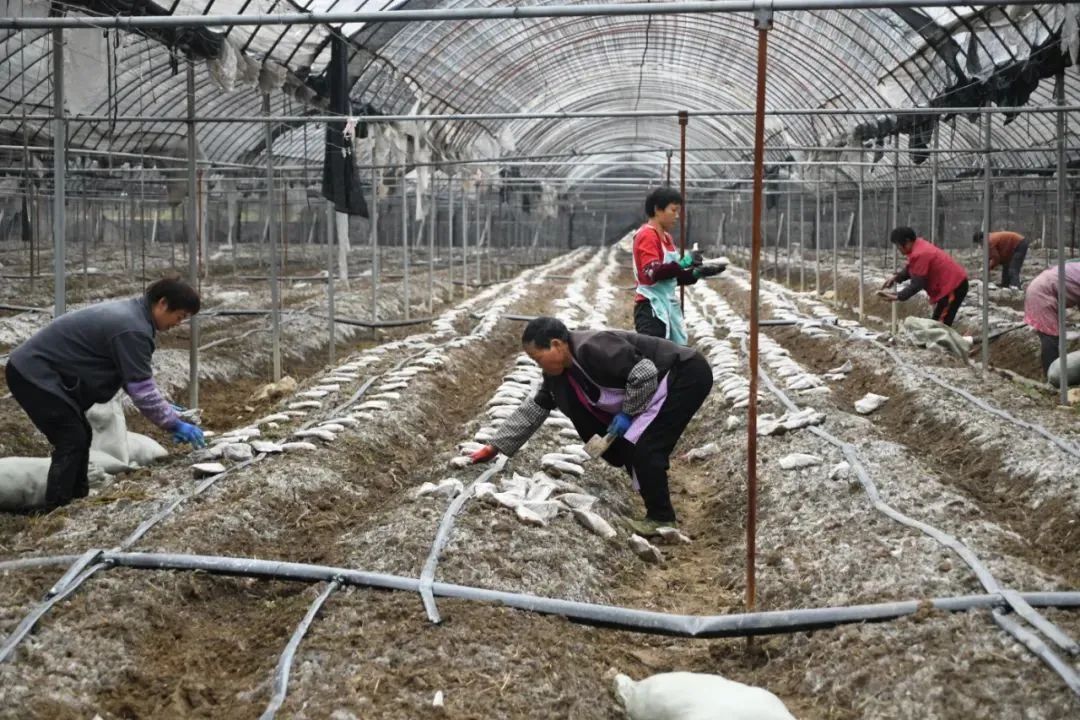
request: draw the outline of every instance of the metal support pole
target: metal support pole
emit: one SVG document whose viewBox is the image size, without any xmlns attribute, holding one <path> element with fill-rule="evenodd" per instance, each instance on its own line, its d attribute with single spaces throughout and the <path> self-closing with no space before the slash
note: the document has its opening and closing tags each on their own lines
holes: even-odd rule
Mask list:
<svg viewBox="0 0 1080 720">
<path fill-rule="evenodd" d="M 991 181 L 991 156 L 989 152 L 991 145 L 992 115 L 984 112 L 983 116 L 984 130 L 984 182 L 983 215 L 982 223 L 983 231 L 982 256 L 982 285 L 981 300 L 982 304 L 981 321 L 981 365 L 984 372 L 988 369 L 989 361 L 989 237 L 990 232 L 992 188 Z"/>
<path fill-rule="evenodd" d="M 815 207 L 814 205 L 815 219 L 813 225 L 814 239 L 813 237 L 815 252 L 820 245 L 822 215 L 821 198 L 821 183 L 817 182 L 815 189 Z M 800 291 L 805 291 L 804 268 L 800 266 Z M 803 247 L 805 243 L 805 238 L 800 239 L 800 258 L 803 254 Z M 815 255 L 815 273 L 817 273 L 817 260 Z M 801 265 L 805 264 L 801 262 Z"/>
<path fill-rule="evenodd" d="M 865 290 L 864 286 L 865 270 L 864 245 L 864 179 L 865 167 L 863 163 L 863 153 L 859 152 L 859 157 L 857 210 L 859 218 L 858 231 L 858 318 L 861 323 L 864 318 L 864 298 Z"/>
<path fill-rule="evenodd" d="M 688 209 L 686 190 L 686 134 L 689 114 L 685 111 L 679 111 L 678 120 L 680 131 L 680 194 L 682 198 L 682 206 L 680 214 L 680 237 L 679 241 L 680 259 L 686 254 L 686 220 Z M 680 309 L 685 310 L 685 287 L 680 285 Z"/>
<path fill-rule="evenodd" d="M 462 251 L 462 278 L 463 298 L 468 298 L 468 264 L 467 260 L 468 256 L 468 192 L 464 183 L 464 176 L 462 186 L 461 211 L 461 229 Z"/>
<path fill-rule="evenodd" d="M 834 301 L 839 301 L 839 272 L 838 249 L 838 183 L 834 180 L 832 191 L 833 235 L 832 252 L 832 283 L 834 295 Z M 820 195 L 820 169 L 818 174 L 819 176 L 818 191 Z"/>
<path fill-rule="evenodd" d="M 450 298 L 452 302 L 455 295 L 454 286 L 454 261 L 453 257 L 454 217 L 454 175 L 448 175 L 448 220 L 447 224 L 448 246 L 448 283 L 450 290 Z"/>
<path fill-rule="evenodd" d="M 482 238 L 481 199 L 480 182 L 478 181 L 476 186 L 475 199 L 475 247 L 476 281 L 478 287 L 482 285 L 482 265 L 481 246 Z"/>
<path fill-rule="evenodd" d="M 196 110 L 195 99 L 195 72 L 194 61 L 189 59 L 186 68 L 186 97 L 188 118 L 187 127 L 187 225 L 189 258 L 188 279 L 192 286 L 198 288 L 200 283 L 198 268 L 197 224 L 198 220 L 196 202 L 197 181 L 196 176 L 197 170 L 196 161 L 197 148 L 196 129 L 194 119 Z M 190 319 L 189 370 L 189 407 L 196 409 L 199 405 L 199 319 L 197 315 Z"/>
<path fill-rule="evenodd" d="M 403 159 L 401 166 L 400 187 L 401 209 L 401 239 L 403 259 L 403 283 L 404 319 L 408 320 L 410 316 L 410 272 L 409 239 L 408 198 L 406 176 L 406 165 Z"/>
<path fill-rule="evenodd" d="M 602 224 L 600 241 L 600 245 L 603 246 L 606 244 L 606 234 L 607 230 L 608 214 L 604 213 L 602 220 Z"/>
<path fill-rule="evenodd" d="M 751 294 L 750 303 L 749 354 L 750 376 L 747 443 L 747 469 L 748 499 L 746 563 L 746 591 L 745 604 L 747 609 L 755 608 L 756 599 L 757 461 L 757 416 L 759 328 L 761 217 L 763 186 L 764 134 L 767 67 L 767 34 L 772 25 L 772 10 L 758 10 L 755 14 L 755 26 L 758 32 L 753 194 L 752 207 Z"/>
<path fill-rule="evenodd" d="M 51 31 L 52 37 L 52 55 L 54 122 L 54 189 L 53 212 L 54 273 L 54 318 L 63 314 L 66 310 L 66 142 L 67 130 L 64 103 L 63 29 L 55 29 Z"/>
<path fill-rule="evenodd" d="M 891 227 L 896 228 L 899 223 L 899 153 L 895 153 L 893 159 L 893 187 L 892 198 Z M 895 336 L 898 331 L 898 309 L 896 303 L 890 303 L 890 333 Z M 892 246 L 892 264 L 895 269 L 898 261 L 897 248 L 895 244 L 886 239 L 887 244 Z M 932 184 L 934 195 L 936 199 L 936 172 Z M 937 136 L 937 129 L 935 125 L 935 143 Z M 937 216 L 932 213 L 932 218 Z"/>
<path fill-rule="evenodd" d="M 932 140 L 933 144 L 931 186 L 931 193 L 930 214 L 931 220 L 929 237 L 930 243 L 937 244 L 938 179 L 939 161 L 939 153 L 937 152 L 939 145 L 940 123 L 935 121 Z M 894 154 L 894 165 L 898 174 L 899 152 Z M 894 228 L 898 221 L 898 212 L 894 212 Z M 894 251 L 894 265 L 896 259 Z M 897 151 L 899 142 L 897 138 Z M 894 199 L 894 204 L 898 201 Z"/>
<path fill-rule="evenodd" d="M 381 185 L 381 171 L 376 166 L 377 150 L 374 141 L 371 148 L 372 164 L 372 206 L 369 231 L 369 238 L 371 257 L 371 319 L 373 323 L 377 323 L 379 314 L 378 305 L 378 298 L 380 263 L 378 240 L 379 208 L 379 189 Z M 373 336 L 377 333 L 374 326 L 372 332 Z"/>
<path fill-rule="evenodd" d="M 807 220 L 806 193 L 799 190 L 799 293 L 806 293 L 807 285 Z"/>
<path fill-rule="evenodd" d="M 335 229 L 335 209 L 333 203 L 328 201 L 325 210 L 325 227 L 327 259 L 327 301 L 328 323 L 328 360 L 331 365 L 335 363 L 336 347 L 335 300 L 334 260 L 335 252 L 334 241 L 336 236 Z"/>
<path fill-rule="evenodd" d="M 820 262 L 821 246 L 821 235 L 820 224 L 822 220 L 822 216 L 820 186 L 816 192 L 816 202 L 815 209 L 816 215 L 814 243 L 815 257 L 814 269 L 815 277 L 815 294 L 820 295 L 822 291 L 820 274 L 821 266 Z M 800 214 L 802 211 L 802 196 L 800 193 Z"/>
<path fill-rule="evenodd" d="M 435 253 L 435 244 L 437 213 L 436 176 L 432 172 L 430 180 L 431 185 L 430 192 L 430 203 L 428 211 L 429 260 L 428 267 L 428 291 L 429 295 L 428 304 L 429 315 L 434 309 L 434 275 Z"/>
<path fill-rule="evenodd" d="M 1067 339 L 1066 326 L 1065 248 L 1063 211 L 1066 195 L 1066 117 L 1064 111 L 1058 111 L 1056 127 L 1057 133 L 1057 208 L 1055 224 L 1055 230 L 1057 246 L 1058 334 L 1059 364 L 1059 402 L 1063 405 L 1068 404 Z M 1065 105 L 1064 71 L 1059 71 L 1056 77 L 1055 90 L 1055 101 L 1061 106 Z"/>
<path fill-rule="evenodd" d="M 269 274 L 271 304 L 272 382 L 280 381 L 282 372 L 281 364 L 280 303 L 280 287 L 278 271 L 277 245 L 279 228 L 276 216 L 273 159 L 273 142 L 272 123 L 268 120 L 265 124 L 265 139 L 267 199 Z M 271 101 L 269 93 L 263 93 L 263 110 L 269 117 L 271 109 Z"/>
<path fill-rule="evenodd" d="M 788 191 L 786 204 L 787 213 L 784 215 L 787 219 L 787 258 L 784 264 L 784 282 L 788 287 L 792 287 L 792 193 Z"/>
</svg>

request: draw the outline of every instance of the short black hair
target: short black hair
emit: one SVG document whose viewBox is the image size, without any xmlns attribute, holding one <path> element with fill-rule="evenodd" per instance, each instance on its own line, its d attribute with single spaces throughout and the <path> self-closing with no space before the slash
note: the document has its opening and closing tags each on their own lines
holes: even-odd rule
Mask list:
<svg viewBox="0 0 1080 720">
<path fill-rule="evenodd" d="M 892 230 L 890 236 L 890 242 L 897 245 L 902 245 L 915 240 L 917 236 L 915 232 L 911 227 L 901 226 Z"/>
<path fill-rule="evenodd" d="M 201 300 L 197 291 L 184 281 L 177 277 L 165 277 L 154 282 L 145 290 L 145 296 L 151 308 L 164 298 L 169 311 L 185 310 L 193 315 L 199 312 L 201 305 Z"/>
<path fill-rule="evenodd" d="M 654 216 L 657 210 L 662 210 L 672 204 L 683 205 L 683 199 L 680 193 L 670 186 L 663 186 L 652 191 L 647 197 L 645 203 L 645 209 L 646 215 L 650 218 Z"/>
<path fill-rule="evenodd" d="M 978 244 L 982 242 L 983 238 L 983 232 L 980 230 L 973 233 L 972 240 L 973 244 Z"/>
<path fill-rule="evenodd" d="M 551 341 L 556 339 L 565 342 L 569 342 L 569 331 L 566 325 L 555 317 L 541 316 L 533 319 L 527 324 L 522 335 L 522 345 L 532 345 L 540 349 L 550 349 Z"/>
</svg>

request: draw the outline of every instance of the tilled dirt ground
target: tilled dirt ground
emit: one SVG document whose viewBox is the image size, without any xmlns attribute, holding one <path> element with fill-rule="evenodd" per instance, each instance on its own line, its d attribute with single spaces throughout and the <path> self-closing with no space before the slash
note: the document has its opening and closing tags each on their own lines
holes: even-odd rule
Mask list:
<svg viewBox="0 0 1080 720">
<path fill-rule="evenodd" d="M 602 630 L 495 606 L 439 599 L 443 624 L 431 625 L 413 594 L 350 588 L 333 593 L 299 648 L 282 717 L 330 718 L 615 718 L 621 715 L 611 694 L 610 669 L 640 677 L 673 669 L 716 673 L 775 691 L 798 718 L 1069 718 L 1080 708 L 1058 677 L 996 627 L 988 613 L 921 613 L 901 621 L 763 638 L 748 648 L 744 640 L 688 640 Z M 450 469 L 446 462 L 481 424 L 487 400 L 516 360 L 521 324 L 502 321 L 485 341 L 449 351 L 449 364 L 414 381 L 394 410 L 312 454 L 271 458 L 231 474 L 151 531 L 134 549 L 295 560 L 417 576 L 448 500 L 411 497 L 420 483 L 454 476 L 468 483 L 485 468 Z M 46 616 L 36 632 L 0 671 L 0 717 L 253 717 L 266 707 L 276 658 L 321 586 L 175 573 L 113 569 L 100 573 Z M 664 565 L 645 565 L 618 539 L 602 541 L 562 514 L 545 527 L 524 527 L 510 511 L 472 499 L 465 504 L 438 568 L 437 580 L 579 600 L 685 613 L 724 614 L 743 610 L 746 411 L 733 410 L 715 390 L 681 440 L 672 463 L 672 496 L 691 545 L 663 546 Z M 997 506 L 984 490 L 1026 481 L 1046 493 L 1045 472 L 1026 476 L 1000 450 L 990 463 L 972 453 L 945 455 L 948 427 L 915 401 L 907 384 L 879 372 L 888 361 L 838 340 L 815 340 L 777 329 L 769 334 L 812 373 L 852 360 L 857 368 L 828 395 L 796 400 L 827 413 L 826 429 L 854 443 L 886 500 L 905 512 L 953 532 L 970 544 L 1003 583 L 1023 590 L 1075 588 L 1077 575 L 1067 547 L 1055 552 L 1051 540 L 1068 532 L 1050 502 L 1039 527 Z M 759 441 L 758 608 L 769 610 L 980 593 L 972 574 L 949 550 L 871 510 L 861 487 L 848 476 L 827 477 L 840 452 L 803 430 Z M 185 463 L 175 460 L 142 475 L 119 480 L 94 499 L 42 517 L 0 518 L 2 558 L 112 546 L 164 501 L 194 485 Z M 63 569 L 53 568 L 9 571 L 0 582 L 0 631 L 9 631 Z M 599 498 L 598 511 L 607 518 L 641 512 L 624 473 L 593 460 L 577 483 Z M 539 471 L 539 457 L 566 442 L 546 427 L 514 458 L 504 473 Z M 528 315 L 550 311 L 568 282 L 552 278 L 506 310 Z M 868 418 L 852 414 L 849 405 L 867 389 L 892 395 L 884 410 Z M 778 459 L 794 451 L 818 454 L 824 465 L 797 471 L 780 470 Z M 621 291 L 607 317 L 612 326 L 631 327 L 631 294 Z M 739 313 L 745 311 L 745 294 L 727 278 L 712 284 Z M 233 419 L 227 402 L 219 412 L 223 428 L 274 409 L 261 407 Z M 688 461 L 686 450 L 715 441 L 720 452 L 704 460 Z M 1080 634 L 1074 610 L 1046 613 L 1070 632 Z M 775 398 L 762 394 L 761 412 L 782 413 Z M 611 281 L 618 288 L 632 283 L 624 267 Z M 446 694 L 443 712 L 430 707 L 437 690 Z M 364 378 L 388 368 L 388 360 L 365 369 Z M 1011 387 L 995 389 L 994 401 L 1006 401 Z M 743 421 L 735 430 L 724 429 L 729 415 Z M 714 324 L 716 338 L 728 341 L 723 325 Z M 1060 462 L 1046 447 L 1040 459 Z M 565 278 L 572 265 L 551 272 Z"/>
</svg>

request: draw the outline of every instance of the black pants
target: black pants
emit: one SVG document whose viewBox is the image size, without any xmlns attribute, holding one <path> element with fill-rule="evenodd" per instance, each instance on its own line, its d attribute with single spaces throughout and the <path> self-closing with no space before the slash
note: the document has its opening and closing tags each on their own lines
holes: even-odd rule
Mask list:
<svg viewBox="0 0 1080 720">
<path fill-rule="evenodd" d="M 1040 353 L 1042 369 L 1045 377 L 1051 365 L 1059 356 L 1059 340 L 1058 336 L 1038 332 L 1040 343 Z"/>
<path fill-rule="evenodd" d="M 46 508 L 52 508 L 69 503 L 73 499 L 88 496 L 88 482 L 87 471 L 92 433 L 91 429 L 84 415 L 78 412 L 62 399 L 39 388 L 27 380 L 8 362 L 5 373 L 9 390 L 37 428 L 44 434 L 53 447 L 46 489 Z"/>
<path fill-rule="evenodd" d="M 1021 283 L 1021 271 L 1028 249 L 1028 240 L 1023 240 L 1018 244 L 1011 257 L 1009 263 L 1002 265 L 1002 276 L 1001 287 L 1020 287 Z"/>
<path fill-rule="evenodd" d="M 646 508 L 646 518 L 658 521 L 676 521 L 676 515 L 671 502 L 668 483 L 669 458 L 686 427 L 709 393 L 713 384 L 712 369 L 700 354 L 673 369 L 668 376 L 667 397 L 658 414 L 635 444 L 623 439 L 617 440 L 602 456 L 608 463 L 636 475 L 639 485 L 639 491 Z M 581 437 L 586 440 L 595 434 L 603 435 L 607 429 L 584 406 L 574 405 L 567 414 L 574 423 Z"/>
<path fill-rule="evenodd" d="M 955 290 L 941 298 L 935 306 L 932 319 L 949 326 L 953 324 L 956 315 L 959 308 L 967 294 L 969 285 L 965 278 Z"/>
<path fill-rule="evenodd" d="M 634 315 L 635 331 L 640 334 L 647 335 L 664 339 L 667 337 L 667 328 L 666 324 L 654 316 L 651 303 L 648 299 L 635 303 Z"/>
</svg>

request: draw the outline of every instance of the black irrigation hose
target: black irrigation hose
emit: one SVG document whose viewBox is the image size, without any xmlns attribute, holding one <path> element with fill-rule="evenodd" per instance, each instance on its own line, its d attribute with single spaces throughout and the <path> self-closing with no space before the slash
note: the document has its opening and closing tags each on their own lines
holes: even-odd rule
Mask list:
<svg viewBox="0 0 1080 720">
<path fill-rule="evenodd" d="M 817 426 L 810 426 L 808 430 L 830 444 L 840 449 L 856 473 L 873 507 L 880 512 L 903 525 L 920 531 L 957 553 L 972 570 L 987 591 L 1001 597 L 1010 608 L 1025 617 L 1038 614 L 1019 594 L 1011 591 L 1003 592 L 998 582 L 969 548 L 955 538 L 932 526 L 909 517 L 891 507 L 882 500 L 872 479 L 862 463 L 854 446 L 839 439 Z M 1080 675 L 1070 666 L 1062 661 L 1044 644 L 1023 643 L 1063 679 L 1068 687 L 1080 696 Z M 759 366 L 759 375 L 768 389 L 789 411 L 798 411 L 799 407 L 781 390 L 773 382 L 765 369 Z M 1074 640 L 1040 615 L 1039 627 L 1054 627 L 1050 639 L 1063 640 L 1062 648 L 1074 655 L 1079 648 Z M 997 623 L 1006 630 L 1015 624 Z M 1022 642 L 1020 635 L 1013 634 L 1014 638 Z M 745 338 L 741 344 L 745 355 Z"/>
<path fill-rule="evenodd" d="M 923 367 L 909 366 L 894 350 L 875 340 L 871 343 L 887 353 L 894 362 L 903 369 L 919 374 L 941 387 L 960 396 L 977 407 L 1018 427 L 1037 433 L 1055 445 L 1064 452 L 1080 459 L 1080 448 L 1067 440 L 1052 433 L 1042 426 L 1017 418 L 1006 411 L 995 407 L 978 397 L 961 388 L 954 386 Z"/>
<path fill-rule="evenodd" d="M 953 612 L 1004 607 L 1006 602 L 999 595 L 987 594 L 834 607 L 801 609 L 705 616 L 673 614 L 543 597 L 439 582 L 431 586 L 435 596 L 498 604 L 539 614 L 558 615 L 583 624 L 654 634 L 705 638 L 781 634 L 828 628 L 843 624 L 887 621 L 914 614 L 928 606 L 944 611 Z M 231 557 L 157 553 L 110 553 L 103 554 L 103 560 L 116 566 L 137 569 L 202 571 L 215 574 L 315 583 L 338 581 L 344 585 L 418 593 L 420 579 L 328 566 Z M 1023 593 L 1028 604 L 1041 607 L 1080 608 L 1080 592 Z"/>
<path fill-rule="evenodd" d="M 436 605 L 432 591 L 433 582 L 440 554 L 449 540 L 455 519 L 467 500 L 473 495 L 477 483 L 485 482 L 505 467 L 507 460 L 506 456 L 500 456 L 492 467 L 488 468 L 455 498 L 448 506 L 443 516 L 428 557 L 421 571 L 419 590 L 424 607 L 430 621 L 437 624 L 442 621 Z"/>
<path fill-rule="evenodd" d="M 334 578 L 313 602 L 302 620 L 297 627 L 279 660 L 275 673 L 274 684 L 274 692 L 267 707 L 261 716 L 259 720 L 273 720 L 283 704 L 287 695 L 289 677 L 294 658 L 299 646 L 319 611 L 332 593 L 339 589 L 344 584 L 340 578 Z"/>
</svg>

